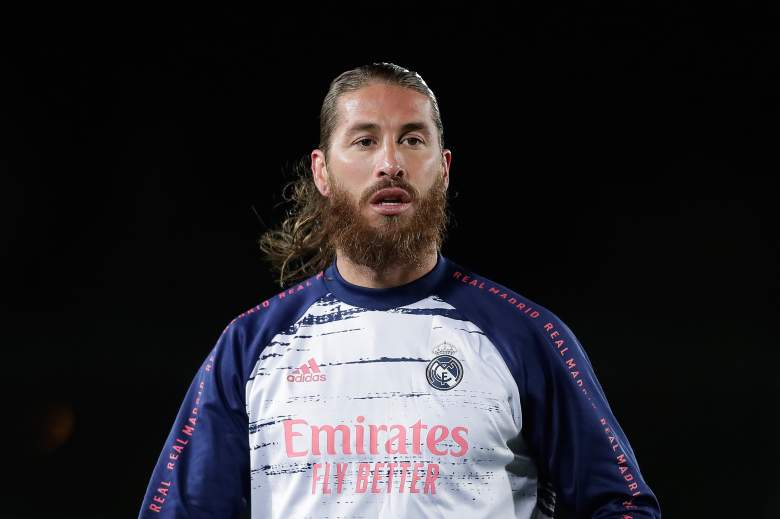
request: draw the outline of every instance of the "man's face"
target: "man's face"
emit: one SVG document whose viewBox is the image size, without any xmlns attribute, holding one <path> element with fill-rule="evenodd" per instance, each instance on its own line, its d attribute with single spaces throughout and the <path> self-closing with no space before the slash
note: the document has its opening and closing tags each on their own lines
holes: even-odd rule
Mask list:
<svg viewBox="0 0 780 519">
<path fill-rule="evenodd" d="M 409 262 L 433 248 L 436 232 L 443 233 L 444 206 L 449 178 L 450 150 L 441 150 L 428 98 L 414 90 L 386 84 L 372 84 L 343 96 L 338 101 L 338 120 L 325 161 L 325 154 L 320 150 L 312 151 L 312 165 L 316 186 L 330 201 L 331 214 L 326 217 L 326 226 L 333 235 L 334 244 L 357 262 L 379 269 L 391 261 Z"/>
</svg>

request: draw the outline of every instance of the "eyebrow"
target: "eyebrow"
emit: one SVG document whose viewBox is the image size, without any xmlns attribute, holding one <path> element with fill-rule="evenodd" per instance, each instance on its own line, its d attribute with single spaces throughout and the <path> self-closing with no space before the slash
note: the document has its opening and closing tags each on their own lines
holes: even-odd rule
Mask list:
<svg viewBox="0 0 780 519">
<path fill-rule="evenodd" d="M 359 122 L 352 125 L 347 131 L 346 135 L 351 135 L 358 132 L 365 131 L 370 131 L 374 132 L 379 131 L 380 128 L 378 124 L 370 122 Z M 401 133 L 406 133 L 410 131 L 422 131 L 427 134 L 430 133 L 428 126 L 423 122 L 416 121 L 404 124 L 401 128 Z"/>
</svg>

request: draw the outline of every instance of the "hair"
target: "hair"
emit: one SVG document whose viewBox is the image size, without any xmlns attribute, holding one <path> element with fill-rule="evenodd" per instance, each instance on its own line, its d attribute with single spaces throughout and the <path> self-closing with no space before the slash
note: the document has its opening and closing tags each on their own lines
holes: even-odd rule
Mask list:
<svg viewBox="0 0 780 519">
<path fill-rule="evenodd" d="M 277 279 L 281 287 L 313 275 L 325 269 L 335 259 L 335 250 L 321 224 L 323 212 L 328 210 L 328 199 L 318 191 L 312 177 L 310 155 L 300 158 L 293 167 L 295 179 L 285 185 L 282 196 L 284 201 L 293 204 L 279 228 L 269 230 L 262 235 L 258 243 L 267 260 L 278 275 Z M 391 63 L 383 62 L 365 65 L 343 72 L 331 82 L 322 104 L 319 117 L 320 127 L 319 148 L 327 158 L 334 131 L 338 124 L 338 100 L 342 96 L 374 83 L 383 83 L 411 89 L 426 96 L 430 102 L 432 118 L 437 130 L 440 149 L 444 148 L 442 121 L 437 100 L 433 92 L 418 73 Z"/>
</svg>

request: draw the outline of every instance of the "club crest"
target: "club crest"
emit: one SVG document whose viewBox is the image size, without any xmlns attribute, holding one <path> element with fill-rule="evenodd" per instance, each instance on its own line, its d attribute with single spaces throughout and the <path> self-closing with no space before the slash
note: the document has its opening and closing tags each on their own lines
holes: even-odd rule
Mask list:
<svg viewBox="0 0 780 519">
<path fill-rule="evenodd" d="M 463 375 L 463 367 L 460 361 L 455 357 L 457 350 L 454 345 L 444 342 L 433 348 L 434 357 L 429 363 L 426 370 L 426 377 L 429 385 L 438 390 L 446 391 L 452 389 L 458 385 L 462 379 Z"/>
</svg>

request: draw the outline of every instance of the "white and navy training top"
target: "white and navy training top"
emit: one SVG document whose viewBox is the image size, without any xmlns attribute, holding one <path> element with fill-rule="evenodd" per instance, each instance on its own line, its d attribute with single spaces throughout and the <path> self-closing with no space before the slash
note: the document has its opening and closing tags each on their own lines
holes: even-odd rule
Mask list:
<svg viewBox="0 0 780 519">
<path fill-rule="evenodd" d="M 224 330 L 190 385 L 150 480 L 139 518 L 234 518 L 251 504 L 251 518 L 407 518 L 450 517 L 527 519 L 552 517 L 556 500 L 564 502 L 580 517 L 660 518 L 659 504 L 641 474 L 629 442 L 615 419 L 586 354 L 571 330 L 552 312 L 505 287 L 467 271 L 439 254 L 436 267 L 423 277 L 400 287 L 373 289 L 353 285 L 343 279 L 334 265 L 237 316 Z"/>
</svg>

